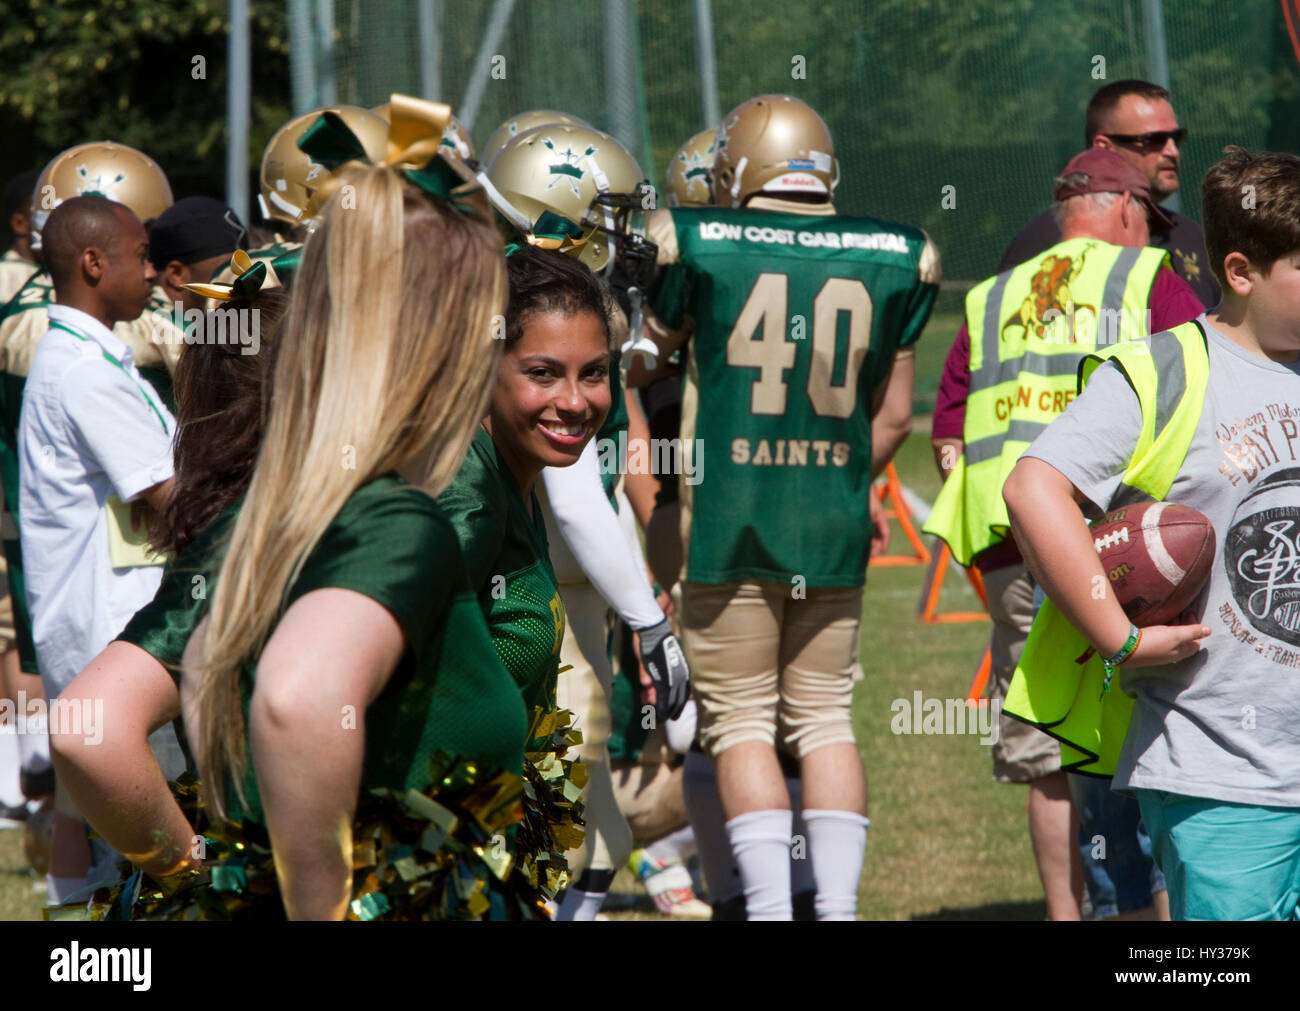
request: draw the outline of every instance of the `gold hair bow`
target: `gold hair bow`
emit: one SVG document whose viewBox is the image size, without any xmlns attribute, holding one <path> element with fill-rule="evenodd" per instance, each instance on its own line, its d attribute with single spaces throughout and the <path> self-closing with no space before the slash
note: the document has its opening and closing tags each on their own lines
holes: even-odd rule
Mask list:
<svg viewBox="0 0 1300 1011">
<path fill-rule="evenodd" d="M 386 164 L 401 169 L 422 169 L 438 153 L 444 133 L 451 119 L 452 110 L 450 105 L 399 94 L 391 94 L 389 108 L 390 114 Z"/>
<path fill-rule="evenodd" d="M 267 277 L 267 267 L 264 261 L 253 262 L 248 253 L 243 250 L 236 250 L 232 256 L 230 268 L 236 279 L 233 284 L 215 283 L 188 283 L 182 286 L 203 296 L 220 301 L 241 300 L 251 301 L 261 289 Z"/>
<path fill-rule="evenodd" d="M 454 190 L 474 180 L 467 170 L 464 175 L 448 160 L 438 156 L 443 137 L 453 112 L 448 104 L 392 93 L 389 105 L 389 129 L 385 164 L 403 172 L 408 179 L 431 195 L 463 211 L 470 209 L 455 199 Z M 305 220 L 315 216 L 343 182 L 337 170 L 352 161 L 370 163 L 363 146 L 339 116 L 327 110 L 299 139 L 298 146 L 314 161 L 324 166 L 330 173 L 313 192 L 304 213 Z"/>
</svg>

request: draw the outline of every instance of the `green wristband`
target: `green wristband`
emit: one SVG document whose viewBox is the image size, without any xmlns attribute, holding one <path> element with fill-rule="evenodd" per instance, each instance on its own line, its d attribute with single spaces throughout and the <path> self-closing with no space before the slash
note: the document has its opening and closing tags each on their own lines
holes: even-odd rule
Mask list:
<svg viewBox="0 0 1300 1011">
<path fill-rule="evenodd" d="M 1141 631 L 1135 624 L 1131 624 L 1129 636 L 1121 648 L 1111 657 L 1103 658 L 1105 673 L 1102 690 L 1103 695 L 1109 691 L 1115 669 L 1130 657 L 1137 647 L 1141 638 Z"/>
</svg>

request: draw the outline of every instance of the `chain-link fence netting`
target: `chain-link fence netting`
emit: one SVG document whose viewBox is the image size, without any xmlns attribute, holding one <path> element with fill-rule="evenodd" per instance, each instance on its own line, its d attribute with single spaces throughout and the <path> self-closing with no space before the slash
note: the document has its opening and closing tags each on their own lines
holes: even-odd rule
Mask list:
<svg viewBox="0 0 1300 1011">
<path fill-rule="evenodd" d="M 1106 81 L 1151 76 L 1152 12 L 1161 15 L 1175 110 L 1190 133 L 1183 149 L 1181 209 L 1197 216 L 1199 178 L 1227 144 L 1300 151 L 1300 70 L 1293 30 L 1300 30 L 1295 0 L 1164 0 L 1097 0 L 1065 6 L 1052 0 L 831 0 L 793 4 L 780 0 L 714 0 L 704 7 L 712 23 L 718 102 L 723 112 L 758 92 L 783 92 L 799 96 L 823 114 L 833 132 L 843 172 L 836 204 L 845 213 L 866 213 L 921 225 L 939 242 L 948 279 L 971 282 L 992 271 L 1012 234 L 1050 199 L 1051 179 L 1083 145 L 1084 109 L 1091 94 Z M 333 71 L 338 100 L 377 105 L 393 90 L 420 92 L 422 85 L 472 120 L 471 132 L 478 143 L 513 112 L 540 107 L 564 109 L 620 136 L 657 182 L 677 145 L 706 124 L 697 4 L 609 0 L 576 4 L 568 0 L 444 0 L 427 6 L 435 13 L 422 48 L 419 4 L 397 0 L 334 0 Z"/>
</svg>

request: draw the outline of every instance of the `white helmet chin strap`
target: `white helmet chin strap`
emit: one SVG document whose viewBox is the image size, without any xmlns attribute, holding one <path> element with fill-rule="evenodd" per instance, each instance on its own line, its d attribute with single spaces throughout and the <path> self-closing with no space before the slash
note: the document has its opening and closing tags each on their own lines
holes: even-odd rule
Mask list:
<svg viewBox="0 0 1300 1011">
<path fill-rule="evenodd" d="M 480 169 L 475 175 L 475 179 L 480 183 L 487 198 L 494 208 L 513 225 L 522 232 L 526 234 L 533 232 L 533 224 L 528 217 L 516 208 L 497 190 L 488 177 L 486 171 Z"/>
<path fill-rule="evenodd" d="M 609 183 L 608 178 L 599 165 L 594 154 L 586 156 L 586 160 L 591 169 L 598 194 L 608 192 L 609 188 Z"/>
<path fill-rule="evenodd" d="M 599 205 L 606 235 L 605 241 L 609 248 L 609 252 L 603 274 L 607 278 L 612 277 L 615 259 L 614 252 L 616 222 L 611 208 L 605 205 Z M 593 153 L 585 159 L 592 173 L 598 196 L 609 192 L 610 186 L 608 178 L 599 165 Z"/>
<path fill-rule="evenodd" d="M 273 190 L 269 194 L 270 201 L 276 208 L 291 216 L 296 222 L 302 219 L 303 209 L 291 203 Z M 259 191 L 259 202 L 265 203 L 261 201 L 262 195 Z M 270 214 L 264 215 L 269 218 Z"/>
<path fill-rule="evenodd" d="M 747 166 L 748 160 L 747 156 L 742 156 L 737 164 L 733 184 L 730 191 L 731 205 L 734 207 L 738 205 L 738 198 L 741 188 L 743 174 Z"/>
</svg>

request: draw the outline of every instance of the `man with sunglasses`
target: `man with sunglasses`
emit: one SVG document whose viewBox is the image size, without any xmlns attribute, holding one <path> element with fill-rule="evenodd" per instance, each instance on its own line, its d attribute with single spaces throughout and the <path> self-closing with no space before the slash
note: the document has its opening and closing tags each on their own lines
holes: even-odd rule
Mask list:
<svg viewBox="0 0 1300 1011">
<path fill-rule="evenodd" d="M 1152 200 L 1158 205 L 1179 189 L 1180 148 L 1188 132 L 1179 126 L 1166 89 L 1152 83 L 1131 79 L 1112 82 L 1099 89 L 1089 101 L 1086 114 L 1086 146 L 1112 149 L 1138 168 L 1147 178 Z M 1168 222 L 1150 219 L 1150 244 L 1168 251 L 1174 271 L 1186 280 L 1206 308 L 1213 308 L 1220 299 L 1220 287 L 1209 269 L 1202 230 L 1194 220 L 1166 209 L 1162 211 Z M 1036 256 L 1060 241 L 1060 230 L 1049 208 L 1029 221 L 1010 243 L 997 269 L 1001 272 Z"/>
</svg>

